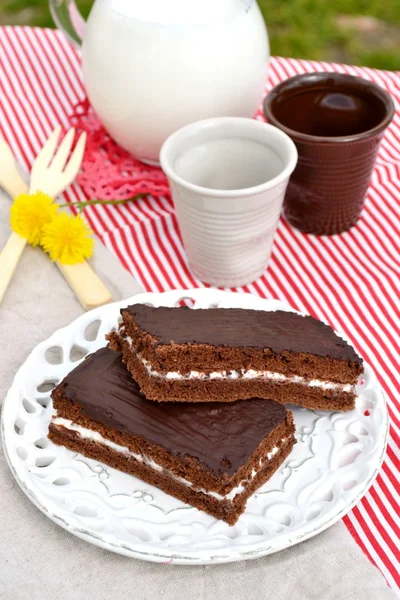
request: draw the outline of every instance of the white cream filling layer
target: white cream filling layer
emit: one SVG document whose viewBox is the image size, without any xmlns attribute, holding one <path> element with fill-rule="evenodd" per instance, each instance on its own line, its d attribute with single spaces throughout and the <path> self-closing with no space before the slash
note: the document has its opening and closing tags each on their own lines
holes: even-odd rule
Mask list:
<svg viewBox="0 0 400 600">
<path fill-rule="evenodd" d="M 251 369 L 247 370 L 243 369 L 239 370 L 225 371 L 215 371 L 208 374 L 197 371 L 191 371 L 185 374 L 182 374 L 176 371 L 171 371 L 164 374 L 153 369 L 148 361 L 138 354 L 139 359 L 146 368 L 149 375 L 163 379 L 170 380 L 188 380 L 199 379 L 203 380 L 228 379 L 255 379 L 259 378 L 272 380 L 278 382 L 284 382 L 300 384 L 309 387 L 317 387 L 326 390 L 337 390 L 348 393 L 352 392 L 353 384 L 345 384 L 328 381 L 324 381 L 316 379 L 308 380 L 300 376 L 287 376 L 283 374 L 269 371 L 260 371 Z"/>
<path fill-rule="evenodd" d="M 231 490 L 227 495 L 223 496 L 215 492 L 205 490 L 200 488 L 196 488 L 195 484 L 177 476 L 154 461 L 145 455 L 137 454 L 131 451 L 126 447 L 117 444 L 103 437 L 100 433 L 83 427 L 70 420 L 56 416 L 52 421 L 53 425 L 62 427 L 76 432 L 83 438 L 111 448 L 115 451 L 134 458 L 139 462 L 148 466 L 158 472 L 161 472 L 177 481 L 183 485 L 187 486 L 219 500 L 232 500 L 246 489 L 246 484 L 252 481 L 256 476 L 258 471 L 253 469 L 250 477 Z M 265 459 L 260 460 L 259 465 L 261 469 L 280 449 L 276 446 L 266 455 Z M 281 443 L 285 443 L 288 438 L 282 438 Z"/>
</svg>

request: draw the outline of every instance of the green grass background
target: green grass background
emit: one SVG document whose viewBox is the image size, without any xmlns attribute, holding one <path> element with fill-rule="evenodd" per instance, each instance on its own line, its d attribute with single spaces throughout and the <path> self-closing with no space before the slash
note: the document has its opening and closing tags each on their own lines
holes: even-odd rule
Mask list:
<svg viewBox="0 0 400 600">
<path fill-rule="evenodd" d="M 393 70 L 400 69 L 400 0 L 259 0 L 259 4 L 265 17 L 270 37 L 272 54 L 276 55 L 343 62 Z M 0 0 L 0 24 L 36 25 L 46 27 L 53 26 L 46 0 Z M 78 0 L 78 4 L 85 15 L 89 12 L 93 0 Z M 349 20 L 342 16 L 356 17 Z"/>
</svg>

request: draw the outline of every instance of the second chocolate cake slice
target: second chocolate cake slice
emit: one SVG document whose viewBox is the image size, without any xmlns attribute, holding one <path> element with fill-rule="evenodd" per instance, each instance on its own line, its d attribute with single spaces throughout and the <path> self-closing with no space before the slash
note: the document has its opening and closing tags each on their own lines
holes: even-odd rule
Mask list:
<svg viewBox="0 0 400 600">
<path fill-rule="evenodd" d="M 313 409 L 332 410 L 352 410 L 355 404 L 354 386 L 362 372 L 362 361 L 351 346 L 335 334 L 331 327 L 311 317 L 283 311 L 272 312 L 240 309 L 201 309 L 154 307 L 136 304 L 121 311 L 123 321 L 118 332 L 114 332 L 109 336 L 111 349 L 122 351 L 126 366 L 148 399 L 159 401 L 178 401 L 193 402 L 210 401 L 223 402 L 255 397 L 272 399 Z"/>
<path fill-rule="evenodd" d="M 276 402 L 255 399 L 229 404 L 202 403 L 194 404 L 148 402 L 122 363 L 120 354 L 104 347 L 88 357 L 77 367 L 53 390 L 52 397 L 55 411 L 49 427 L 49 438 L 55 443 L 133 475 L 173 496 L 230 524 L 234 524 L 245 508 L 248 498 L 271 477 L 291 451 L 295 440 L 292 413 Z"/>
</svg>

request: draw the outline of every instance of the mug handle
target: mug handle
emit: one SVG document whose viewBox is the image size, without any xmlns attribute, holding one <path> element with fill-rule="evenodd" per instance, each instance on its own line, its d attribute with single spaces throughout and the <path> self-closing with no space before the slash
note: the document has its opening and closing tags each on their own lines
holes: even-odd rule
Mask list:
<svg viewBox="0 0 400 600">
<path fill-rule="evenodd" d="M 81 47 L 86 23 L 79 10 L 76 5 L 75 0 L 49 0 L 49 6 L 52 17 L 57 26 L 65 35 L 70 42 L 79 48 Z"/>
</svg>

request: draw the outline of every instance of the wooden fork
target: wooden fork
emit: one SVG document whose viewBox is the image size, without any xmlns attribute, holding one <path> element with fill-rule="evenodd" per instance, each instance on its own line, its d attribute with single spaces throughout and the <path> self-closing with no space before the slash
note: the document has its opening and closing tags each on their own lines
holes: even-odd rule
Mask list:
<svg viewBox="0 0 400 600">
<path fill-rule="evenodd" d="M 86 140 L 86 133 L 81 135 L 70 158 L 68 159 L 75 133 L 74 129 L 69 130 L 57 151 L 55 152 L 62 127 L 57 127 L 46 142 L 33 164 L 29 192 L 34 193 L 39 190 L 55 197 L 67 188 L 74 180 L 79 170 L 83 157 Z M 63 265 L 57 261 L 57 265 L 74 291 L 85 310 L 99 306 L 111 301 L 112 297 L 109 291 L 87 262 L 83 262 L 75 265 Z M 13 232 L 0 254 L 0 301 L 2 300 L 26 244 L 26 240 L 17 234 Z M 28 187 L 17 170 L 11 150 L 4 140 L 0 140 L 0 153 L 2 166 L 0 170 L 0 184 L 13 196 L 28 192 Z M 8 169 L 3 169 L 5 161 Z"/>
</svg>

